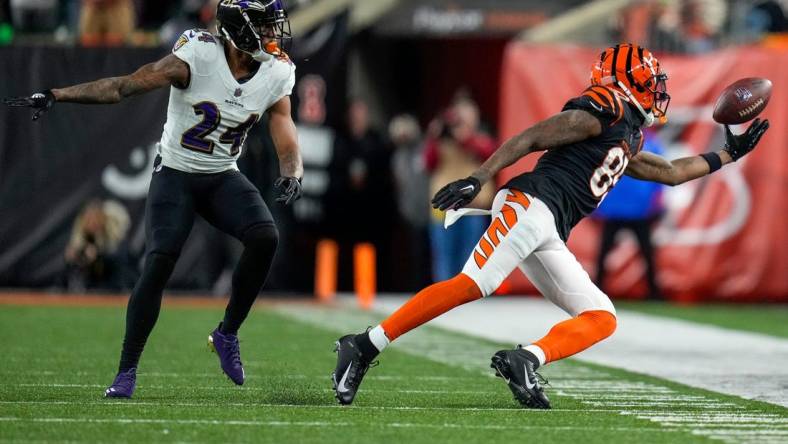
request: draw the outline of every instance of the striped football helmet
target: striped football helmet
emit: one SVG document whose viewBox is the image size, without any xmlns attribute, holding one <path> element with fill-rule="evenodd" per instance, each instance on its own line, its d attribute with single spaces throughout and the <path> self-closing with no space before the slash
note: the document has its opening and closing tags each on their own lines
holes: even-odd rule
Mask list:
<svg viewBox="0 0 788 444">
<path fill-rule="evenodd" d="M 591 77 L 591 85 L 609 86 L 617 89 L 624 93 L 645 118 L 645 126 L 649 126 L 658 121 L 663 124 L 667 121 L 666 112 L 671 98 L 666 91 L 667 74 L 661 69 L 659 62 L 650 51 L 637 45 L 627 43 L 608 48 L 600 54 L 600 59 L 592 66 Z"/>
</svg>

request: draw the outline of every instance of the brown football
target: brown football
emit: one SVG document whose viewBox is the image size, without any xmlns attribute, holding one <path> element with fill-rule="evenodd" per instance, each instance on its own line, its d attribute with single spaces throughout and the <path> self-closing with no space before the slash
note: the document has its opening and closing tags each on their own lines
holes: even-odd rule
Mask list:
<svg viewBox="0 0 788 444">
<path fill-rule="evenodd" d="M 723 124 L 740 124 L 751 120 L 760 114 L 768 104 L 771 95 L 772 83 L 769 79 L 752 77 L 738 80 L 724 89 L 717 99 L 713 112 L 713 119 L 717 122 Z"/>
</svg>

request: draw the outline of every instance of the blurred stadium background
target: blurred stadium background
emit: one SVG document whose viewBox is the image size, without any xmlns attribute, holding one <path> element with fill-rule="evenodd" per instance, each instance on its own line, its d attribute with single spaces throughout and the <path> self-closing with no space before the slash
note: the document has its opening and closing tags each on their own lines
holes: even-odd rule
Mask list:
<svg viewBox="0 0 788 444">
<path fill-rule="evenodd" d="M 143 212 L 155 151 L 165 121 L 168 92 L 161 90 L 111 106 L 60 104 L 36 124 L 27 110 L 0 108 L 0 336 L 4 337 L 0 370 L 0 442 L 243 442 L 473 442 L 538 440 L 542 442 L 785 443 L 788 439 L 788 234 L 788 29 L 786 0 L 286 0 L 295 39 L 289 54 L 298 66 L 293 108 L 305 164 L 304 197 L 289 208 L 274 204 L 272 186 L 279 169 L 265 123 L 252 131 L 238 166 L 262 190 L 282 237 L 269 279 L 241 334 L 248 379 L 242 388 L 224 380 L 213 356 L 204 352 L 204 340 L 224 305 L 241 245 L 201 221 L 196 223 L 169 284 L 159 325 L 144 354 L 136 398 L 121 402 L 100 398 L 114 373 L 126 298 L 140 271 L 144 245 Z M 741 77 L 768 77 L 775 86 L 765 114 L 773 125 L 752 154 L 708 177 L 670 189 L 621 180 L 599 211 L 573 230 L 568 246 L 614 300 L 620 323 L 616 335 L 581 355 L 545 366 L 553 412 L 522 411 L 487 367 L 491 351 L 537 338 L 567 315 L 539 298 L 496 298 L 458 308 L 398 340 L 366 382 L 353 407 L 336 405 L 328 376 L 334 365 L 333 338 L 378 322 L 419 288 L 457 272 L 488 222 L 470 216 L 446 231 L 427 202 L 437 187 L 471 172 L 501 141 L 554 112 L 586 87 L 591 64 L 603 47 L 629 40 L 654 50 L 669 74 L 669 124 L 648 131 L 646 148 L 672 158 L 719 149 L 724 139 L 721 126 L 711 120 L 713 101 L 726 85 Z M 0 0 L 0 98 L 127 73 L 168 53 L 183 29 L 212 28 L 216 0 Z M 535 295 L 534 289 L 517 270 L 498 292 L 502 294 Z M 620 227 L 649 231 L 654 248 L 653 268 L 640 252 L 634 235 Z M 373 311 L 357 310 L 351 297 L 327 305 L 301 302 L 353 293 Z M 536 163 L 529 157 L 501 174 L 498 183 Z"/>
<path fill-rule="evenodd" d="M 622 40 L 641 43 L 657 53 L 669 73 L 670 123 L 648 134 L 668 158 L 720 148 L 724 133 L 711 119 L 711 105 L 724 86 L 740 77 L 763 76 L 774 81 L 774 94 L 765 113 L 773 127 L 752 156 L 712 177 L 649 195 L 654 203 L 642 211 L 654 236 L 657 291 L 648 286 L 646 269 L 633 236 L 624 232 L 604 262 L 597 259 L 605 214 L 585 221 L 573 232 L 569 245 L 593 277 L 602 262 L 607 270 L 604 287 L 614 298 L 662 297 L 680 301 L 788 301 L 786 232 L 788 160 L 788 44 L 787 1 L 714 0 L 636 1 L 516 0 L 292 0 L 287 2 L 295 38 L 290 53 L 298 66 L 294 111 L 305 163 L 304 196 L 292 209 L 270 204 L 283 238 L 264 294 L 271 296 L 319 294 L 328 298 L 335 292 L 410 293 L 457 270 L 478 238 L 476 225 L 443 233 L 439 214 L 431 213 L 427 201 L 436 187 L 468 172 L 501 141 L 554 112 L 586 86 L 590 66 L 601 48 Z M 144 245 L 143 208 L 155 150 L 166 115 L 167 91 L 163 90 L 113 106 L 60 105 L 42 121 L 33 124 L 27 111 L 0 109 L 0 287 L 71 293 L 127 293 L 138 274 Z M 213 28 L 214 0 L 1 0 L 0 5 L 0 96 L 12 96 L 128 72 L 167 53 L 182 30 L 196 27 Z M 237 243 L 202 222 L 196 224 L 168 287 L 174 292 L 225 296 L 240 249 Z M 276 156 L 263 124 L 249 140 L 239 166 L 271 202 L 271 186 L 277 174 Z M 499 292 L 530 295 L 533 290 L 518 270 Z M 535 164 L 530 157 L 503 174 L 499 181 Z"/>
</svg>

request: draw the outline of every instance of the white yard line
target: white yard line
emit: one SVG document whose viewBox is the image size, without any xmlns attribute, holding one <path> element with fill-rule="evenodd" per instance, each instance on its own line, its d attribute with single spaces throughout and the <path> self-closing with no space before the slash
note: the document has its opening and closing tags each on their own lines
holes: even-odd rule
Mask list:
<svg viewBox="0 0 788 444">
<path fill-rule="evenodd" d="M 358 427 L 409 428 L 487 430 L 516 430 L 531 429 L 607 431 L 611 430 L 625 432 L 665 432 L 663 428 L 581 426 L 539 425 L 525 424 L 518 426 L 494 425 L 474 425 L 454 423 L 431 423 L 369 422 L 327 421 L 278 421 L 179 419 L 120 418 L 64 417 L 0 417 L 0 422 L 66 423 L 148 424 L 203 425 L 258 426 L 301 427 Z"/>
<path fill-rule="evenodd" d="M 780 421 L 786 417 L 775 415 L 751 415 L 734 401 L 730 402 L 702 395 L 689 395 L 657 383 L 621 380 L 607 371 L 577 366 L 562 367 L 551 387 L 554 393 L 572 396 L 585 406 L 581 411 L 612 411 L 650 421 L 663 427 L 662 431 L 683 431 L 725 442 L 788 442 L 788 430 Z M 480 337 L 497 342 L 526 343 L 540 337 L 555 323 L 566 317 L 560 311 L 545 303 L 532 300 L 498 300 L 494 299 L 462 307 L 432 322 L 443 329 L 425 328 L 409 333 L 393 344 L 398 351 L 446 364 L 489 375 L 489 357 L 494 350 L 490 350 L 489 343 L 475 338 Z M 373 325 L 380 320 L 380 314 L 347 310 L 280 306 L 279 312 L 291 317 L 340 332 L 360 331 L 367 325 Z M 660 368 L 671 369 L 684 365 L 692 356 L 687 354 L 677 362 L 671 362 L 669 353 L 660 352 L 682 338 L 671 338 L 663 332 L 659 337 L 665 342 L 657 352 L 651 349 L 630 347 L 631 359 L 635 362 L 646 361 L 649 365 L 658 359 Z M 381 299 L 377 306 L 380 311 L 389 312 L 401 305 L 402 300 Z M 628 313 L 620 316 L 620 323 L 627 327 L 617 335 L 637 334 Z M 693 325 L 685 327 L 684 333 L 691 334 Z M 599 362 L 612 367 L 626 367 L 605 362 Z M 639 355 L 655 355 L 651 361 Z M 641 373 L 651 373 L 646 369 L 632 369 Z M 485 310 L 478 310 L 486 304 L 493 306 Z M 454 335 L 452 331 L 462 332 L 466 335 Z M 694 368 L 701 364 L 689 363 Z M 672 378 L 657 374 L 666 379 Z"/>
<path fill-rule="evenodd" d="M 452 389 L 448 390 L 431 389 L 427 390 L 393 388 L 391 389 L 374 389 L 365 391 L 371 393 L 396 393 L 419 394 L 460 394 L 483 395 L 491 393 L 485 390 L 456 390 Z M 268 387 L 232 387 L 228 385 L 216 384 L 218 385 L 189 385 L 190 389 L 214 391 L 215 390 L 224 391 L 230 389 L 234 389 L 240 391 L 253 391 L 268 392 L 272 389 Z M 16 386 L 23 387 L 69 388 L 106 388 L 106 386 L 98 384 L 73 384 L 51 383 L 23 383 Z M 166 390 L 177 390 L 178 386 L 166 385 L 150 385 L 146 384 L 145 389 Z M 329 388 L 318 389 L 307 387 L 301 387 L 299 391 L 316 391 L 334 393 L 333 389 Z"/>
<path fill-rule="evenodd" d="M 461 411 L 474 412 L 515 412 L 524 413 L 523 409 L 518 407 L 504 408 L 449 407 L 386 406 L 345 406 L 337 404 L 333 405 L 280 404 L 262 403 L 251 401 L 247 403 L 223 403 L 215 408 L 234 407 L 269 408 L 278 409 L 284 408 L 314 410 L 352 410 L 411 411 L 438 411 L 457 412 Z M 106 400 L 96 401 L 0 401 L 0 405 L 43 405 L 47 406 L 56 405 L 80 405 L 121 406 L 125 407 L 144 406 L 198 407 L 205 408 L 206 403 L 182 402 L 174 402 L 123 400 L 118 401 Z M 526 412 L 530 414 L 545 414 L 549 412 L 577 412 L 576 409 L 559 409 L 546 410 L 531 410 Z M 584 409 L 585 412 L 610 413 L 620 413 L 619 409 Z"/>
<path fill-rule="evenodd" d="M 621 310 L 618 314 L 618 329 L 612 337 L 578 355 L 576 359 L 653 376 L 713 391 L 777 404 L 788 408 L 788 340 L 760 334 L 739 331 L 685 321 Z M 431 325 L 496 341 L 506 341 L 514 344 L 531 342 L 543 336 L 552 325 L 568 317 L 564 312 L 540 298 L 513 298 L 493 297 L 457 308 L 433 321 Z M 375 309 L 385 313 L 392 312 L 405 301 L 401 298 L 378 298 Z"/>
</svg>

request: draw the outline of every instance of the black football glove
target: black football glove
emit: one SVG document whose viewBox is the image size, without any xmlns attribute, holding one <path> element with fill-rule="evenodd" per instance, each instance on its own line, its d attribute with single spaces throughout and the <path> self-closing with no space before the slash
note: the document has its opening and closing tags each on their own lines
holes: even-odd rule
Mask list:
<svg viewBox="0 0 788 444">
<path fill-rule="evenodd" d="M 34 121 L 38 120 L 40 116 L 48 111 L 55 104 L 56 100 L 50 89 L 42 92 L 36 93 L 28 97 L 5 98 L 3 101 L 6 105 L 14 107 L 30 107 L 36 109 L 31 119 Z"/>
<path fill-rule="evenodd" d="M 457 209 L 467 205 L 477 196 L 481 189 L 481 184 L 479 180 L 474 177 L 470 176 L 467 178 L 455 181 L 445 186 L 438 191 L 431 201 L 434 208 L 444 211 L 448 209 Z"/>
<path fill-rule="evenodd" d="M 275 181 L 274 186 L 278 191 L 280 195 L 276 198 L 276 202 L 286 205 L 288 205 L 297 200 L 302 196 L 302 187 L 300 178 L 290 177 L 280 177 Z"/>
<path fill-rule="evenodd" d="M 755 119 L 754 121 L 744 133 L 740 135 L 734 135 L 730 130 L 729 126 L 725 124 L 725 137 L 726 139 L 724 148 L 735 162 L 736 161 L 754 149 L 760 139 L 769 127 L 769 121 L 765 120 Z"/>
</svg>

